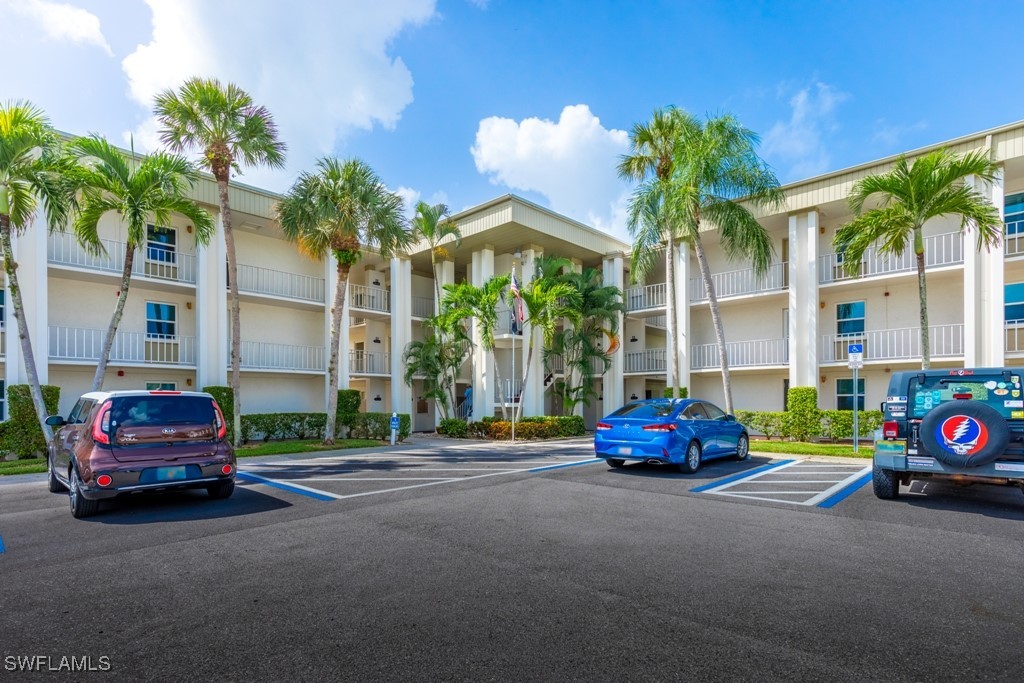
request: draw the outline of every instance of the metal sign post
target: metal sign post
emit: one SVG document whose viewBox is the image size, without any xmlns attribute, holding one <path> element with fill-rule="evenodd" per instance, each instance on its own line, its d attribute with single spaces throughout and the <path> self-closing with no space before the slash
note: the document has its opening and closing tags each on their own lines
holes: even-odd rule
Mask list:
<svg viewBox="0 0 1024 683">
<path fill-rule="evenodd" d="M 859 427 L 858 423 L 859 403 L 859 392 L 858 371 L 863 365 L 863 344 L 854 344 L 852 343 L 848 345 L 848 366 L 853 372 L 853 442 L 854 452 L 857 453 L 859 449 Z"/>
</svg>

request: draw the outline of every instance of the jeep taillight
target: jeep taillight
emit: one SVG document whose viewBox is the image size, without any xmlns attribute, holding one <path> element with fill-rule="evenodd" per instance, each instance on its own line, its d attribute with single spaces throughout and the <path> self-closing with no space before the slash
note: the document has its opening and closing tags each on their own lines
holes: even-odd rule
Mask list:
<svg viewBox="0 0 1024 683">
<path fill-rule="evenodd" d="M 888 439 L 896 439 L 898 436 L 898 423 L 895 421 L 885 421 L 883 424 L 883 438 Z"/>
<path fill-rule="evenodd" d="M 216 402 L 217 401 L 211 401 L 215 411 L 217 427 L 217 439 L 224 439 L 227 433 L 225 420 L 221 410 Z"/>
<path fill-rule="evenodd" d="M 110 417 L 111 403 L 108 401 L 102 405 L 93 423 L 92 430 L 92 438 L 95 443 L 110 445 L 109 431 L 110 425 Z"/>
</svg>

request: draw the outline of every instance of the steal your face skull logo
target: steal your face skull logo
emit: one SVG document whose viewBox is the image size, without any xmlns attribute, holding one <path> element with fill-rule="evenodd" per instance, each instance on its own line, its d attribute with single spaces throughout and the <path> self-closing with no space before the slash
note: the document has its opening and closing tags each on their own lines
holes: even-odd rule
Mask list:
<svg viewBox="0 0 1024 683">
<path fill-rule="evenodd" d="M 944 444 L 947 450 L 955 454 L 970 456 L 977 452 L 984 447 L 988 439 L 988 433 L 986 427 L 973 417 L 962 415 L 955 415 L 948 418 L 941 423 L 937 431 L 937 440 Z"/>
</svg>

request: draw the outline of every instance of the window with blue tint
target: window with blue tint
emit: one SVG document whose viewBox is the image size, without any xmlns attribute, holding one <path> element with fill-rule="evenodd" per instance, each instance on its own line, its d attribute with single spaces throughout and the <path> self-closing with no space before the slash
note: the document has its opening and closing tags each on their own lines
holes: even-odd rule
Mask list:
<svg viewBox="0 0 1024 683">
<path fill-rule="evenodd" d="M 859 335 L 864 333 L 865 329 L 865 302 L 861 301 L 839 304 L 836 306 L 837 334 L 842 335 Z"/>
<path fill-rule="evenodd" d="M 1006 196 L 1004 206 L 1004 219 L 1006 226 L 1006 234 L 1011 235 L 1024 234 L 1024 193 L 1019 193 Z"/>
<path fill-rule="evenodd" d="M 176 231 L 171 228 L 147 225 L 147 259 L 155 262 L 171 264 L 176 263 Z"/>
<path fill-rule="evenodd" d="M 172 304 L 153 302 L 147 302 L 146 306 L 147 316 L 147 337 L 172 337 L 176 335 L 176 306 Z"/>
<path fill-rule="evenodd" d="M 854 392 L 854 384 L 852 378 L 836 379 L 836 405 L 838 410 L 852 410 L 856 399 L 858 410 L 864 410 L 865 379 L 858 378 L 856 395 Z"/>
<path fill-rule="evenodd" d="M 676 408 L 672 401 L 654 401 L 650 402 L 642 402 L 627 404 L 613 413 L 610 417 L 627 417 L 633 419 L 655 419 L 667 417 L 675 411 Z"/>
<path fill-rule="evenodd" d="M 5 290 L 0 289 L 0 328 L 3 328 L 5 325 L 6 303 Z"/>
<path fill-rule="evenodd" d="M 1007 322 L 1020 323 L 1024 323 L 1024 283 L 1011 283 L 1004 286 L 1004 320 Z"/>
</svg>

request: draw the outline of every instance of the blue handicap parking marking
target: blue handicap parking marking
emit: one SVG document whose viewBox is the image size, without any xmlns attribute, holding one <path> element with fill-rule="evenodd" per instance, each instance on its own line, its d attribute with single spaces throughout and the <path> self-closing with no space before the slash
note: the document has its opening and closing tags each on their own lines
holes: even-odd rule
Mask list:
<svg viewBox="0 0 1024 683">
<path fill-rule="evenodd" d="M 0 554 L 4 553 L 5 552 L 5 548 L 2 537 L 0 537 Z"/>
<path fill-rule="evenodd" d="M 734 498 L 828 508 L 834 507 L 865 485 L 871 478 L 871 466 L 803 460 L 784 460 L 703 485 L 692 489 L 693 492 Z"/>
</svg>

